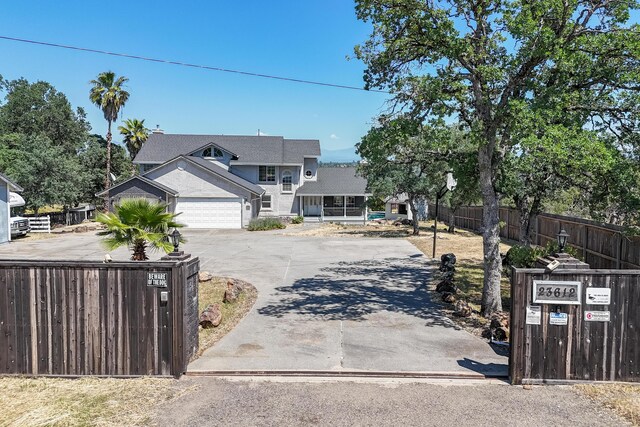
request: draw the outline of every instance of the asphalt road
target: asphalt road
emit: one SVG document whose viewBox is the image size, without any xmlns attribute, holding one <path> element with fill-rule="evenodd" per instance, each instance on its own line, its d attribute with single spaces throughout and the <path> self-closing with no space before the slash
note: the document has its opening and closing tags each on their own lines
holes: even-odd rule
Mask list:
<svg viewBox="0 0 640 427">
<path fill-rule="evenodd" d="M 529 391 L 521 387 L 474 382 L 462 386 L 460 382 L 421 383 L 390 381 L 378 383 L 346 382 L 278 382 L 247 380 L 228 381 L 209 377 L 186 377 L 180 380 L 180 386 L 187 388 L 196 386 L 197 389 L 168 404 L 161 405 L 155 421 L 161 426 L 173 427 L 203 425 L 248 426 L 445 426 L 538 426 L 547 425 L 570 426 L 610 426 L 625 425 L 624 421 L 605 409 L 576 394 L 571 388 L 558 386 L 535 387 Z"/>
</svg>

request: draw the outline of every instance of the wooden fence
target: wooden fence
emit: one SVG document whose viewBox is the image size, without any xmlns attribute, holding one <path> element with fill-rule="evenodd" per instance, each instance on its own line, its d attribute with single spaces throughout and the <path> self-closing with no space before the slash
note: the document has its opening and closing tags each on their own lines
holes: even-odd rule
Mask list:
<svg viewBox="0 0 640 427">
<path fill-rule="evenodd" d="M 628 270 L 557 270 L 550 274 L 541 269 L 514 269 L 512 273 L 511 288 L 512 301 L 510 334 L 510 379 L 513 384 L 584 380 L 593 381 L 640 381 L 640 271 Z M 576 281 L 582 283 L 581 304 L 571 305 L 533 304 L 533 284 L 535 280 Z M 595 293 L 603 294 L 598 288 L 610 289 L 610 303 L 592 298 Z M 551 323 L 551 315 L 556 312 L 567 313 L 566 324 Z M 527 310 L 530 306 L 529 315 L 527 319 Z"/>
<path fill-rule="evenodd" d="M 551 241 L 555 241 L 559 231 L 563 228 L 569 233 L 568 244 L 576 249 L 583 260 L 593 268 L 624 269 L 640 269 L 640 237 L 625 235 L 623 227 L 576 218 L 545 213 L 538 215 L 532 226 L 533 234 L 533 243 L 543 246 Z M 482 228 L 482 214 L 483 208 L 479 206 L 460 207 L 455 214 L 455 226 L 479 232 Z M 504 225 L 501 229 L 500 234 L 502 238 L 518 241 L 520 236 L 519 220 L 520 216 L 517 210 L 505 207 L 499 210 L 500 219 Z M 448 223 L 450 212 L 449 208 L 440 205 L 438 219 Z M 435 207 L 431 204 L 428 212 L 435 212 Z"/>
<path fill-rule="evenodd" d="M 179 376 L 184 372 L 191 356 L 197 351 L 198 315 L 197 309 L 198 299 L 197 276 L 199 268 L 199 258 L 184 261 L 132 262 L 105 263 L 89 261 L 44 261 L 0 260 L 0 374 L 72 376 L 89 375 L 130 376 L 148 375 Z"/>
</svg>

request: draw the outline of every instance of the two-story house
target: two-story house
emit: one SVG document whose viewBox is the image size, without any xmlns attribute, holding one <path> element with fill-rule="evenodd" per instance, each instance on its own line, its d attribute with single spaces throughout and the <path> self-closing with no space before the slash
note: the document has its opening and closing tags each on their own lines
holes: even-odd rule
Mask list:
<svg viewBox="0 0 640 427">
<path fill-rule="evenodd" d="M 356 175 L 355 168 L 319 168 L 320 145 L 318 140 L 305 140 L 287 139 L 277 136 L 246 136 L 166 134 L 154 130 L 134 160 L 141 174 L 108 189 L 111 207 L 125 197 L 142 197 L 166 203 L 172 212 L 180 213 L 178 220 L 190 228 L 245 228 L 252 218 L 267 216 L 302 216 L 308 221 L 364 222 L 366 218 L 367 181 Z M 106 191 L 98 194 L 105 197 Z"/>
</svg>

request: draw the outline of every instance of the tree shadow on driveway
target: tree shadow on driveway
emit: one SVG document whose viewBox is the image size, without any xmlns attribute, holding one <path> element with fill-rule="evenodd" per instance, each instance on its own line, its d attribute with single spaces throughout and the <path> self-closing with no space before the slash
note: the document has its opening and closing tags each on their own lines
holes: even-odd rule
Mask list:
<svg viewBox="0 0 640 427">
<path fill-rule="evenodd" d="M 429 292 L 426 287 L 431 277 L 431 268 L 425 264 L 423 257 L 409 257 L 405 258 L 391 258 L 350 262 L 338 262 L 322 269 L 313 277 L 297 279 L 291 286 L 276 287 L 278 302 L 260 308 L 258 312 L 263 315 L 281 318 L 288 315 L 297 315 L 312 320 L 343 320 L 360 321 L 367 320 L 368 315 L 381 312 L 390 312 L 407 314 L 426 321 L 425 326 L 444 326 L 450 328 L 461 329 L 441 313 L 438 306 L 431 301 Z"/>
</svg>

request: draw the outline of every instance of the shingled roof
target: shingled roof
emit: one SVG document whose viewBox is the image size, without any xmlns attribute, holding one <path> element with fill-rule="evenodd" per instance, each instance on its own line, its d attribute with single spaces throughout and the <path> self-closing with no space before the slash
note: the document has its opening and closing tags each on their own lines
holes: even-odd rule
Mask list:
<svg viewBox="0 0 640 427">
<path fill-rule="evenodd" d="M 135 158 L 133 163 L 163 163 L 181 155 L 187 155 L 210 144 L 214 144 L 222 149 L 235 154 L 238 162 L 260 164 L 302 164 L 305 157 L 320 157 L 320 145 L 318 140 L 305 140 L 285 139 L 280 136 L 254 136 L 169 134 L 151 133 Z"/>
<path fill-rule="evenodd" d="M 361 195 L 370 194 L 367 188 L 367 181 L 366 179 L 356 175 L 356 167 L 320 167 L 317 171 L 317 181 L 313 181 L 307 182 L 297 190 L 296 195 Z"/>
</svg>

